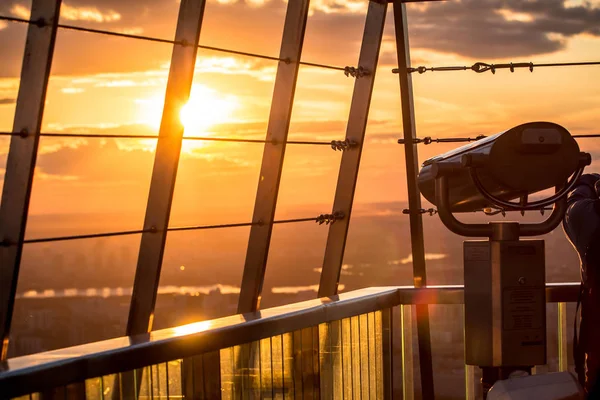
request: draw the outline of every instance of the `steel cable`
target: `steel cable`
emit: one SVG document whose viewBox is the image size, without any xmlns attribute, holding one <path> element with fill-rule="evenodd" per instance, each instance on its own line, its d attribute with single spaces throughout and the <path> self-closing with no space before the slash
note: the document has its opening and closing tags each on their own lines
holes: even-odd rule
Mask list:
<svg viewBox="0 0 600 400">
<path fill-rule="evenodd" d="M 117 37 L 176 45 L 188 46 L 189 44 L 172 40 L 148 36 L 131 34 L 122 32 L 118 32 L 63 24 L 56 25 L 62 29 L 69 30 L 92 33 L 110 36 Z M 250 57 L 280 62 L 291 63 L 292 60 L 278 57 L 255 53 L 204 45 L 198 45 L 198 48 L 213 51 Z M 0 15 L 0 20 L 12 22 L 31 24 L 39 26 L 45 26 L 45 21 L 36 21 L 20 18 Z M 299 61 L 300 65 L 315 67 L 333 70 L 346 71 L 348 67 L 344 67 L 303 61 Z"/>
<path fill-rule="evenodd" d="M 535 68 L 552 67 L 590 66 L 600 65 L 600 61 L 587 61 L 583 62 L 573 62 L 551 63 L 536 63 L 530 62 L 508 63 L 491 64 L 482 62 L 477 62 L 470 66 L 453 66 L 431 67 L 421 66 L 408 68 L 408 73 L 413 73 L 417 72 L 420 74 L 430 71 L 431 72 L 440 72 L 463 71 L 470 70 L 477 73 L 483 73 L 489 71 L 491 71 L 494 75 L 497 70 L 504 69 L 508 69 L 513 72 L 517 69 L 526 68 L 533 72 Z M 391 71 L 396 74 L 400 72 L 400 68 L 396 68 Z"/>
<path fill-rule="evenodd" d="M 156 228 L 152 227 L 147 229 L 119 231 L 98 233 L 61 236 L 53 237 L 26 239 L 22 242 L 25 244 L 32 244 L 85 239 L 91 239 L 131 235 L 147 233 L 155 233 L 159 231 Z M 211 225 L 178 226 L 167 228 L 167 232 L 196 231 L 201 230 L 230 228 L 256 226 L 254 225 L 263 225 L 263 222 L 249 222 L 247 223 L 215 224 Z M 343 219 L 343 215 L 338 212 L 333 214 L 322 214 L 316 217 L 298 218 L 292 219 L 276 220 L 271 223 L 275 224 L 283 224 L 307 222 L 312 222 L 331 224 L 338 220 Z M 0 243 L 0 246 L 6 247 L 15 245 L 17 244 L 5 241 Z"/>
</svg>

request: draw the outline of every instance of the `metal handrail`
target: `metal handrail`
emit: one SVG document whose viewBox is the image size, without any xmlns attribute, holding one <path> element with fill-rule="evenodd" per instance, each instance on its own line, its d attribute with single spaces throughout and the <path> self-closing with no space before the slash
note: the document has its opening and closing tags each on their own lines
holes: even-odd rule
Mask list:
<svg viewBox="0 0 600 400">
<path fill-rule="evenodd" d="M 127 371 L 176 359 L 189 357 L 321 324 L 402 305 L 431 304 L 463 304 L 463 286 L 432 286 L 425 288 L 406 287 L 385 287 L 361 289 L 331 297 L 318 299 L 242 314 L 160 330 L 147 334 L 113 339 L 47 352 L 10 359 L 0 364 L 0 393 L 9 398 L 84 381 L 90 378 Z M 576 302 L 579 289 L 579 283 L 547 284 L 546 291 L 547 302 Z"/>
</svg>

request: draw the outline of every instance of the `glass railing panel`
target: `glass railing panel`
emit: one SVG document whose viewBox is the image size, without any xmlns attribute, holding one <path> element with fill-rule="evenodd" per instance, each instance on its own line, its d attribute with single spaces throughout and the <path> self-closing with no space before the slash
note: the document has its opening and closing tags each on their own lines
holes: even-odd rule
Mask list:
<svg viewBox="0 0 600 400">
<path fill-rule="evenodd" d="M 342 321 L 334 321 L 329 324 L 331 358 L 332 368 L 332 375 L 333 383 L 332 381 L 333 397 L 335 400 L 343 398 L 344 390 L 342 352 Z"/>
<path fill-rule="evenodd" d="M 249 374 L 249 383 L 250 387 L 249 392 L 250 395 L 249 398 L 254 399 L 259 399 L 261 394 L 261 381 L 260 362 L 261 364 L 260 355 L 260 341 L 256 341 L 249 344 L 249 362 L 248 366 Z"/>
<path fill-rule="evenodd" d="M 396 390 L 397 397 L 412 398 L 418 397 L 418 354 L 416 346 L 413 305 L 397 306 L 396 356 L 398 380 L 394 379 L 392 360 L 391 329 L 393 321 L 391 308 L 359 315 L 352 315 L 352 308 L 337 308 L 336 302 L 324 304 L 320 302 L 282 310 L 264 310 L 261 318 L 277 318 L 278 323 L 265 325 L 265 329 L 281 329 L 288 313 L 293 326 L 297 327 L 299 310 L 308 309 L 307 317 L 319 316 L 323 310 L 325 316 L 348 317 L 339 320 L 328 322 L 199 355 L 188 354 L 187 358 L 165 361 L 166 352 L 158 353 L 151 348 L 156 345 L 179 352 L 186 347 L 179 347 L 179 335 L 170 338 L 168 330 L 160 332 L 143 345 L 148 351 L 148 361 L 162 361 L 133 371 L 121 372 L 93 378 L 66 388 L 52 389 L 52 396 L 62 390 L 83 388 L 87 399 L 188 399 L 317 398 L 326 399 L 383 398 L 391 396 L 392 389 Z M 477 386 L 477 376 L 469 380 L 462 358 L 463 345 L 462 318 L 463 313 L 461 305 L 437 305 L 432 313 L 433 355 L 437 365 L 445 365 L 448 358 L 459 366 L 457 376 L 446 380 L 461 390 L 470 383 Z M 235 340 L 250 335 L 274 333 L 255 329 L 260 320 L 254 320 L 248 331 L 237 315 L 221 327 L 219 322 L 214 322 L 226 341 Z M 113 352 L 123 351 L 133 355 L 131 345 L 115 344 L 113 348 L 108 342 L 102 345 L 105 352 L 101 357 L 113 357 L 114 371 L 118 370 L 125 359 Z M 95 371 L 97 352 L 91 351 L 82 355 L 81 363 L 92 362 Z M 402 301 L 421 301 L 411 289 L 401 294 Z M 364 300 L 378 307 L 384 298 L 370 295 L 369 289 Z M 456 329 L 449 329 L 444 322 L 436 321 L 443 315 L 452 319 Z M 46 374 L 64 372 L 62 365 L 50 366 Z M 557 353 L 568 351 L 564 344 L 560 351 L 554 340 Z M 100 371 L 111 372 L 107 361 Z M 388 308 L 396 301 L 389 293 Z M 440 380 L 439 369 L 436 373 L 436 390 Z M 126 361 L 130 366 L 139 366 L 138 362 Z M 552 305 L 556 314 L 559 308 Z M 187 337 L 181 344 L 188 343 Z M 555 319 L 549 323 L 556 325 Z"/>
<path fill-rule="evenodd" d="M 370 313 L 366 315 L 367 328 L 368 354 L 369 366 L 368 370 L 369 382 L 369 399 L 377 399 L 376 361 L 376 347 L 375 343 L 376 339 L 375 324 L 375 313 Z"/>
<path fill-rule="evenodd" d="M 320 399 L 356 399 L 383 398 L 383 351 L 382 314 L 380 311 L 319 325 L 319 353 Z"/>
<path fill-rule="evenodd" d="M 272 376 L 273 394 L 273 398 L 279 400 L 285 398 L 284 376 L 285 374 L 283 358 L 283 350 L 282 335 L 271 337 L 271 354 Z"/>
<path fill-rule="evenodd" d="M 360 356 L 359 360 L 360 364 L 360 376 L 361 398 L 369 398 L 370 387 L 369 374 L 369 362 L 368 331 L 367 315 L 363 314 L 358 317 L 358 330 L 359 334 L 358 339 L 358 344 L 360 351 Z"/>
<path fill-rule="evenodd" d="M 86 399 L 93 400 L 102 400 L 103 393 L 102 386 L 102 378 L 93 378 L 91 379 L 87 379 L 85 383 Z"/>
<path fill-rule="evenodd" d="M 543 374 L 551 372 L 557 372 L 559 367 L 558 353 L 557 349 L 559 332 L 557 329 L 557 322 L 558 318 L 557 311 L 557 305 L 553 304 L 547 303 L 545 308 L 546 312 L 546 363 L 543 365 L 536 365 L 531 373 L 538 374 Z"/>
<path fill-rule="evenodd" d="M 536 374 L 551 372 L 568 371 L 574 373 L 572 349 L 574 332 L 573 327 L 575 316 L 576 303 L 571 303 L 560 302 L 553 304 L 549 303 L 546 305 L 547 347 L 547 364 L 542 366 L 536 366 Z"/>
<path fill-rule="evenodd" d="M 301 342 L 300 346 L 301 350 L 300 357 L 301 357 L 302 377 L 302 388 L 303 396 L 314 397 L 318 389 L 318 385 L 315 385 L 315 376 L 313 355 L 313 328 L 306 328 L 301 331 Z"/>
<path fill-rule="evenodd" d="M 384 381 L 383 348 L 383 327 L 382 314 L 381 310 L 374 313 L 374 319 L 375 343 L 375 348 L 376 388 L 376 394 L 375 398 L 380 399 L 384 398 Z"/>
<path fill-rule="evenodd" d="M 140 400 L 147 400 L 152 399 L 153 393 L 153 382 L 152 375 L 151 366 L 142 369 L 139 375 L 139 380 L 136 380 L 136 387 L 140 389 L 138 389 L 139 397 Z M 136 373 L 136 377 L 138 376 Z"/>
<path fill-rule="evenodd" d="M 168 397 L 171 399 L 179 399 L 183 398 L 182 383 L 182 360 L 169 361 L 171 362 L 166 363 L 167 381 Z"/>
<path fill-rule="evenodd" d="M 200 398 L 200 390 L 196 391 L 194 376 L 196 372 L 195 360 L 198 356 L 183 359 L 181 365 L 181 389 L 183 398 L 189 397 L 194 398 Z"/>
<path fill-rule="evenodd" d="M 222 398 L 229 399 L 262 398 L 277 399 L 311 398 L 315 397 L 326 398 L 342 398 L 342 365 L 340 320 L 330 324 L 325 324 L 263 339 L 259 341 L 220 350 L 220 373 Z M 335 331 L 337 339 L 332 338 L 330 331 Z M 190 382 L 184 384 L 190 387 Z M 375 353 L 374 347 L 370 352 Z M 334 391 L 334 384 L 338 389 Z"/>
<path fill-rule="evenodd" d="M 319 349 L 320 371 L 319 369 L 320 377 L 320 400 L 329 400 L 333 399 L 333 363 L 331 325 L 326 323 L 319 325 Z"/>
<path fill-rule="evenodd" d="M 353 399 L 361 399 L 361 370 L 360 351 L 359 328 L 359 317 L 350 317 L 350 337 L 351 353 L 350 351 L 352 370 L 352 377 Z"/>
<path fill-rule="evenodd" d="M 293 373 L 292 373 L 294 385 L 294 399 L 303 399 L 303 384 L 302 351 L 302 331 L 299 330 L 292 333 L 292 341 L 291 346 L 293 350 Z"/>
<path fill-rule="evenodd" d="M 118 374 L 118 384 L 120 385 L 119 392 L 121 399 L 136 399 L 137 395 L 140 391 L 139 384 L 141 383 L 143 371 L 142 369 L 137 369 L 139 370 L 128 371 Z"/>
<path fill-rule="evenodd" d="M 107 375 L 102 377 L 102 399 L 112 399 L 113 397 L 120 400 L 120 386 L 118 378 L 118 374 Z"/>
<path fill-rule="evenodd" d="M 244 344 L 236 347 L 235 359 L 239 364 L 239 368 L 237 372 L 237 376 L 235 382 L 235 389 L 234 389 L 236 393 L 250 393 L 251 388 L 250 385 L 249 375 L 250 367 L 249 363 L 250 357 L 250 344 Z"/>
<path fill-rule="evenodd" d="M 154 399 L 168 398 L 167 370 L 165 363 L 161 363 L 154 366 L 152 371 L 154 379 Z"/>
<path fill-rule="evenodd" d="M 342 355 L 342 362 L 343 386 L 343 399 L 353 399 L 353 389 L 352 356 L 351 322 L 349 318 L 341 320 Z"/>
<path fill-rule="evenodd" d="M 26 396 L 22 396 L 19 398 L 24 399 L 37 400 L 41 399 L 48 400 L 57 400 L 80 399 L 85 398 L 86 394 L 85 389 L 85 384 L 81 383 L 75 383 L 66 386 L 58 387 L 47 390 L 41 393 L 38 393 Z"/>
<path fill-rule="evenodd" d="M 430 321 L 431 348 L 435 394 L 443 398 L 462 398 L 465 393 L 465 372 L 463 316 L 463 305 L 429 305 Z"/>
<path fill-rule="evenodd" d="M 40 400 L 41 398 L 39 393 L 35 393 L 27 395 L 26 395 L 15 398 L 12 399 L 14 400 Z"/>
<path fill-rule="evenodd" d="M 209 399 L 220 398 L 222 387 L 220 379 L 220 374 L 219 370 L 220 366 L 220 355 L 219 351 L 203 354 L 203 376 L 204 398 Z"/>
<path fill-rule="evenodd" d="M 401 305 L 399 308 L 399 316 L 401 339 L 400 343 L 401 351 L 401 380 L 394 379 L 394 386 L 395 392 L 401 385 L 402 394 L 402 398 L 406 400 L 410 400 L 414 399 L 414 383 L 415 385 L 414 357 L 419 355 L 417 352 L 413 352 L 414 333 L 413 326 L 413 305 Z"/>
<path fill-rule="evenodd" d="M 315 327 L 310 328 L 312 336 L 312 343 L 310 348 L 313 370 L 312 368 L 313 390 L 313 398 L 319 398 L 321 380 L 320 379 L 320 368 L 319 345 L 319 333 L 318 326 L 313 326 Z"/>
<path fill-rule="evenodd" d="M 260 372 L 261 394 L 261 398 L 273 399 L 273 375 L 271 355 L 271 338 L 268 338 L 260 340 Z"/>
<path fill-rule="evenodd" d="M 294 356 L 293 337 L 293 333 L 285 333 L 282 336 L 283 370 L 283 375 L 284 393 L 286 399 L 295 399 L 295 379 L 294 375 L 295 371 L 294 366 Z"/>
<path fill-rule="evenodd" d="M 182 392 L 185 398 L 199 399 L 204 398 L 203 371 L 203 355 L 199 355 L 183 359 L 181 366 L 182 372 L 181 376 L 182 384 Z"/>
<path fill-rule="evenodd" d="M 219 371 L 221 398 L 226 399 L 265 398 L 273 399 L 316 398 L 326 399 L 381 398 L 383 394 L 383 340 L 381 311 L 307 328 L 220 350 L 219 355 Z M 169 386 L 169 398 L 189 397 L 186 393 L 195 394 L 194 398 L 211 398 L 197 386 L 206 383 L 206 357 L 199 356 L 185 361 L 191 365 L 192 372 L 187 372 L 186 367 L 178 367 L 182 376 L 179 387 L 184 387 L 183 396 L 178 396 L 175 389 Z M 169 368 L 169 379 L 171 383 L 173 374 Z"/>
<path fill-rule="evenodd" d="M 235 347 L 232 347 L 220 350 L 220 373 L 222 396 L 222 400 L 232 400 L 236 398 L 234 381 L 237 379 L 236 374 L 237 370 L 235 363 Z"/>
<path fill-rule="evenodd" d="M 568 324 L 567 319 L 567 303 L 562 302 L 557 304 L 557 329 L 558 333 L 557 337 L 558 347 L 558 371 L 562 372 L 568 370 L 568 333 L 567 328 Z"/>
</svg>

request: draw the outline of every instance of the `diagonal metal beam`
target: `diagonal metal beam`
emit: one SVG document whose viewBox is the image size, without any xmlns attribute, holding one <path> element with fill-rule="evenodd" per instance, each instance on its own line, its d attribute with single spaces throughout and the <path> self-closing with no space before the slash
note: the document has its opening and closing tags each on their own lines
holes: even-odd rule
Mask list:
<svg viewBox="0 0 600 400">
<path fill-rule="evenodd" d="M 237 312 L 242 313 L 254 311 L 259 308 L 276 206 L 293 103 L 308 13 L 309 0 L 290 0 L 288 3 L 280 53 L 280 61 L 278 66 L 274 88 L 265 147 L 262 162 L 254 211 L 253 222 L 258 224 L 251 228 Z"/>
<path fill-rule="evenodd" d="M 354 88 L 346 134 L 346 139 L 357 144 L 343 154 L 338 179 L 333 209 L 337 213 L 344 213 L 344 219 L 334 222 L 329 229 L 318 295 L 322 297 L 331 296 L 337 294 L 338 286 L 350 219 L 368 117 L 376 71 L 385 22 L 387 4 L 371 1 L 369 4 L 358 65 L 368 72 L 367 76 L 357 77 Z"/>
<path fill-rule="evenodd" d="M 6 359 L 13 311 L 29 205 L 39 142 L 41 126 L 57 31 L 61 0 L 32 0 L 31 20 L 38 23 L 29 24 L 26 41 L 13 128 L 13 132 L 20 132 L 22 136 L 12 136 L 7 161 L 0 210 L 0 239 L 3 245 L 0 249 L 0 332 L 2 343 L 0 354 L 0 361 Z"/>
<path fill-rule="evenodd" d="M 188 100 L 192 85 L 200 32 L 206 0 L 181 0 L 175 39 L 167 85 L 163 112 L 151 181 L 144 225 L 146 232 L 142 235 L 127 328 L 127 336 L 151 331 L 169 220 L 184 131 L 179 115 L 181 108 Z"/>
<path fill-rule="evenodd" d="M 418 166 L 418 156 L 417 147 L 413 140 L 416 136 L 416 122 L 414 110 L 414 102 L 412 78 L 408 71 L 411 64 L 406 5 L 400 0 L 394 0 L 393 7 L 401 97 L 407 182 L 408 191 L 409 209 L 416 210 L 421 209 L 421 198 L 417 183 Z M 422 396 L 424 400 L 434 399 L 434 386 L 430 335 L 429 312 L 427 305 L 416 305 L 416 312 Z M 409 213 L 413 266 L 414 287 L 422 287 L 427 285 L 422 214 L 417 213 Z"/>
</svg>

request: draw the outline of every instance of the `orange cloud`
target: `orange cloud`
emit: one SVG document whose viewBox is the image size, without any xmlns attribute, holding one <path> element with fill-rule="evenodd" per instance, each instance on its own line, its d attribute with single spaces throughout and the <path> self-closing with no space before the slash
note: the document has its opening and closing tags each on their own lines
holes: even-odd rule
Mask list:
<svg viewBox="0 0 600 400">
<path fill-rule="evenodd" d="M 108 10 L 103 12 L 94 7 L 76 7 L 63 3 L 61 7 L 60 17 L 70 21 L 86 21 L 102 23 L 119 21 L 122 18 L 120 14 L 112 10 Z M 29 19 L 30 15 L 30 9 L 20 4 L 15 4 L 11 9 L 12 14 L 20 18 Z"/>
<path fill-rule="evenodd" d="M 530 13 L 516 12 L 508 8 L 504 8 L 499 10 L 495 10 L 496 13 L 502 15 L 506 21 L 531 22 L 535 19 Z"/>
<path fill-rule="evenodd" d="M 72 175 L 66 175 L 50 174 L 45 172 L 38 167 L 36 167 L 35 170 L 35 179 L 38 179 L 48 181 L 75 181 L 79 179 L 79 177 Z"/>
<path fill-rule="evenodd" d="M 310 6 L 311 10 L 317 10 L 328 14 L 339 13 L 364 13 L 366 10 L 369 3 L 361 0 L 317 0 L 312 2 Z"/>
<path fill-rule="evenodd" d="M 74 94 L 83 93 L 85 90 L 82 88 L 66 87 L 61 89 L 61 92 L 67 94 Z"/>
<path fill-rule="evenodd" d="M 114 11 L 110 10 L 103 12 L 94 7 L 72 7 L 65 3 L 62 3 L 60 17 L 70 21 L 86 21 L 102 23 L 118 21 L 121 19 L 121 15 Z"/>
<path fill-rule="evenodd" d="M 14 4 L 10 11 L 14 16 L 25 19 L 29 19 L 30 15 L 30 10 L 26 7 L 20 4 Z"/>
</svg>

